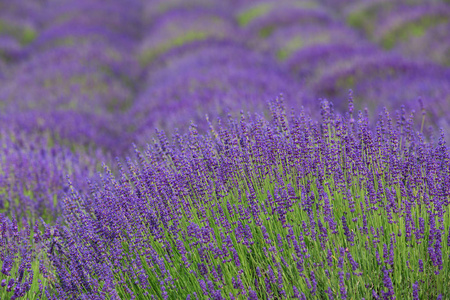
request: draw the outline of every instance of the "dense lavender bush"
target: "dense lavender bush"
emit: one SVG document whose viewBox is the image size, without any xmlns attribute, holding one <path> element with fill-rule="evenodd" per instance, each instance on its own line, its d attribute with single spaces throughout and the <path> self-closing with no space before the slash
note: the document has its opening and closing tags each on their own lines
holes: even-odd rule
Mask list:
<svg viewBox="0 0 450 300">
<path fill-rule="evenodd" d="M 236 27 L 232 21 L 231 16 L 225 11 L 206 9 L 189 10 L 185 9 L 172 10 L 156 19 L 150 26 L 148 34 L 143 39 L 139 53 L 140 60 L 145 66 L 155 60 L 160 55 L 171 49 L 193 42 L 207 39 L 228 40 L 238 39 L 239 32 L 236 31 Z"/>
<path fill-rule="evenodd" d="M 446 241 L 449 236 L 449 220 L 446 212 L 450 193 L 450 153 L 441 134 L 425 137 L 410 114 L 400 111 L 392 115 L 386 110 L 379 117 L 375 127 L 370 126 L 367 112 L 355 112 L 351 96 L 348 111 L 345 115 L 336 114 L 328 101 L 322 101 L 322 119 L 316 122 L 303 112 L 288 117 L 279 101 L 270 104 L 273 117 L 270 122 L 259 116 L 241 115 L 241 120 L 221 120 L 208 135 L 199 135 L 195 125 L 191 125 L 188 136 L 174 135 L 171 141 L 160 131 L 158 141 L 142 151 L 136 150 L 135 160 L 127 159 L 125 166 L 119 164 L 120 174 L 117 178 L 106 169 L 101 185 L 94 185 L 91 195 L 82 195 L 74 192 L 65 200 L 67 229 L 61 232 L 61 248 L 55 250 L 58 282 L 56 288 L 58 299 L 77 297 L 123 299 L 150 299 L 155 298 L 206 299 L 354 298 L 435 298 L 449 293 L 447 282 L 450 249 Z"/>
<path fill-rule="evenodd" d="M 15 70 L 9 74 L 9 80 L 2 87 L 2 100 L 9 104 L 21 107 L 49 107 L 53 108 L 74 107 L 78 110 L 95 112 L 104 111 L 116 112 L 125 107 L 132 96 L 125 83 L 120 81 L 120 76 L 127 73 L 133 74 L 133 70 L 125 70 L 131 65 L 120 53 L 102 51 L 102 43 L 80 46 L 75 49 L 69 46 L 55 47 L 48 51 L 34 55 L 26 61 L 16 66 Z M 90 98 L 89 103 L 78 99 L 84 96 Z M 114 69 L 119 69 L 118 74 L 113 73 Z M 27 89 L 20 88 L 25 85 Z"/>
<path fill-rule="evenodd" d="M 51 287 L 55 281 L 55 267 L 51 260 L 54 249 L 57 247 L 58 231 L 53 226 L 47 225 L 58 223 L 64 213 L 62 200 L 68 191 L 72 182 L 84 193 L 89 193 L 87 179 L 96 180 L 95 174 L 102 161 L 111 162 L 110 158 L 97 150 L 93 150 L 88 153 L 81 149 L 72 149 L 56 144 L 54 140 L 47 135 L 30 135 L 9 127 L 2 127 L 0 133 L 0 232 L 1 236 L 0 249 L 0 299 L 49 299 L 51 292 Z"/>
</svg>

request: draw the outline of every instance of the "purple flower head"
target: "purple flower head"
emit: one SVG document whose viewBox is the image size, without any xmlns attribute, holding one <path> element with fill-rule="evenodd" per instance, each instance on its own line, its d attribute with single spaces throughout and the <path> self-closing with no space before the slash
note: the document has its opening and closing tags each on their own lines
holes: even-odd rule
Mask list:
<svg viewBox="0 0 450 300">
<path fill-rule="evenodd" d="M 419 298 L 419 285 L 417 281 L 413 284 L 413 293 L 412 291 L 413 298 L 414 300 L 418 300 Z"/>
</svg>

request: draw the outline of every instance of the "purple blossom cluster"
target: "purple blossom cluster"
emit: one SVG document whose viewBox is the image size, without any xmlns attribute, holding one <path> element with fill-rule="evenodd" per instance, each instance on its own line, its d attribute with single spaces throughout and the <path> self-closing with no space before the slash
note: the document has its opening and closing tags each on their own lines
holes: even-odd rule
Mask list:
<svg viewBox="0 0 450 300">
<path fill-rule="evenodd" d="M 450 136 L 449 4 L 445 1 L 401 0 L 228 0 L 126 0 L 70 0 L 0 1 L 0 268 L 0 299 L 444 299 L 450 295 L 447 266 L 450 258 L 450 221 L 447 211 L 450 195 L 450 153 L 446 142 Z"/>
</svg>

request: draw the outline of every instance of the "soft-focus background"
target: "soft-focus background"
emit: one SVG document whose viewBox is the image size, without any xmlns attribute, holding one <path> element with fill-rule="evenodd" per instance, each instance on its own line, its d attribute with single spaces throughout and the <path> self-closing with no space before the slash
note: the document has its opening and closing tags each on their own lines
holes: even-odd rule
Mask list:
<svg viewBox="0 0 450 300">
<path fill-rule="evenodd" d="M 128 151 L 132 142 L 141 145 L 149 141 L 157 128 L 171 132 L 176 128 L 186 128 L 191 121 L 205 129 L 205 113 L 211 118 L 246 111 L 264 111 L 267 101 L 282 93 L 288 107 L 307 107 L 313 114 L 319 98 L 325 98 L 334 103 L 335 109 L 343 111 L 346 104 L 348 89 L 352 89 L 357 109 L 381 110 L 385 106 L 396 109 L 403 105 L 408 109 L 421 110 L 417 99 L 421 98 L 427 114 L 433 121 L 433 126 L 449 129 L 450 91 L 449 77 L 450 53 L 450 7 L 446 1 L 395 0 L 345 1 L 335 0 L 221 1 L 207 0 L 121 1 L 1 0 L 0 5 L 0 122 L 2 130 L 28 135 L 48 136 L 52 143 L 73 149 L 100 149 L 106 153 L 121 155 Z"/>
</svg>

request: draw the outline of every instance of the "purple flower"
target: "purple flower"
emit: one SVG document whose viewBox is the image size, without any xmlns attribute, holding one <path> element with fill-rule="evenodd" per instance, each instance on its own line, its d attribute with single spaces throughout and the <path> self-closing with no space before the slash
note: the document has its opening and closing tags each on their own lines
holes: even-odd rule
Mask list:
<svg viewBox="0 0 450 300">
<path fill-rule="evenodd" d="M 330 300 L 333 300 L 334 299 L 333 292 L 331 288 L 332 287 L 328 287 L 328 288 L 325 292 L 328 296 Z"/>
<path fill-rule="evenodd" d="M 383 268 L 383 283 L 384 287 L 389 291 L 385 292 L 381 292 L 383 293 L 383 297 L 387 299 L 394 299 L 395 294 L 393 284 L 389 274 L 389 270 L 384 267 Z"/>
<path fill-rule="evenodd" d="M 344 272 L 340 271 L 338 272 L 339 276 L 339 283 L 341 299 L 347 299 L 347 290 L 345 286 L 344 279 Z"/>
<path fill-rule="evenodd" d="M 351 244 L 349 245 L 353 245 L 354 239 L 354 233 L 351 231 L 350 230 L 347 224 L 347 221 L 345 215 L 343 215 L 342 218 L 341 217 L 344 233 L 344 234 L 347 238 L 347 241 Z"/>
<path fill-rule="evenodd" d="M 252 290 L 251 291 L 250 289 L 249 294 L 248 300 L 257 300 L 259 299 L 256 292 Z"/>
<path fill-rule="evenodd" d="M 413 293 L 412 291 L 413 298 L 414 300 L 418 300 L 419 298 L 419 285 L 417 281 L 413 284 Z"/>
</svg>

